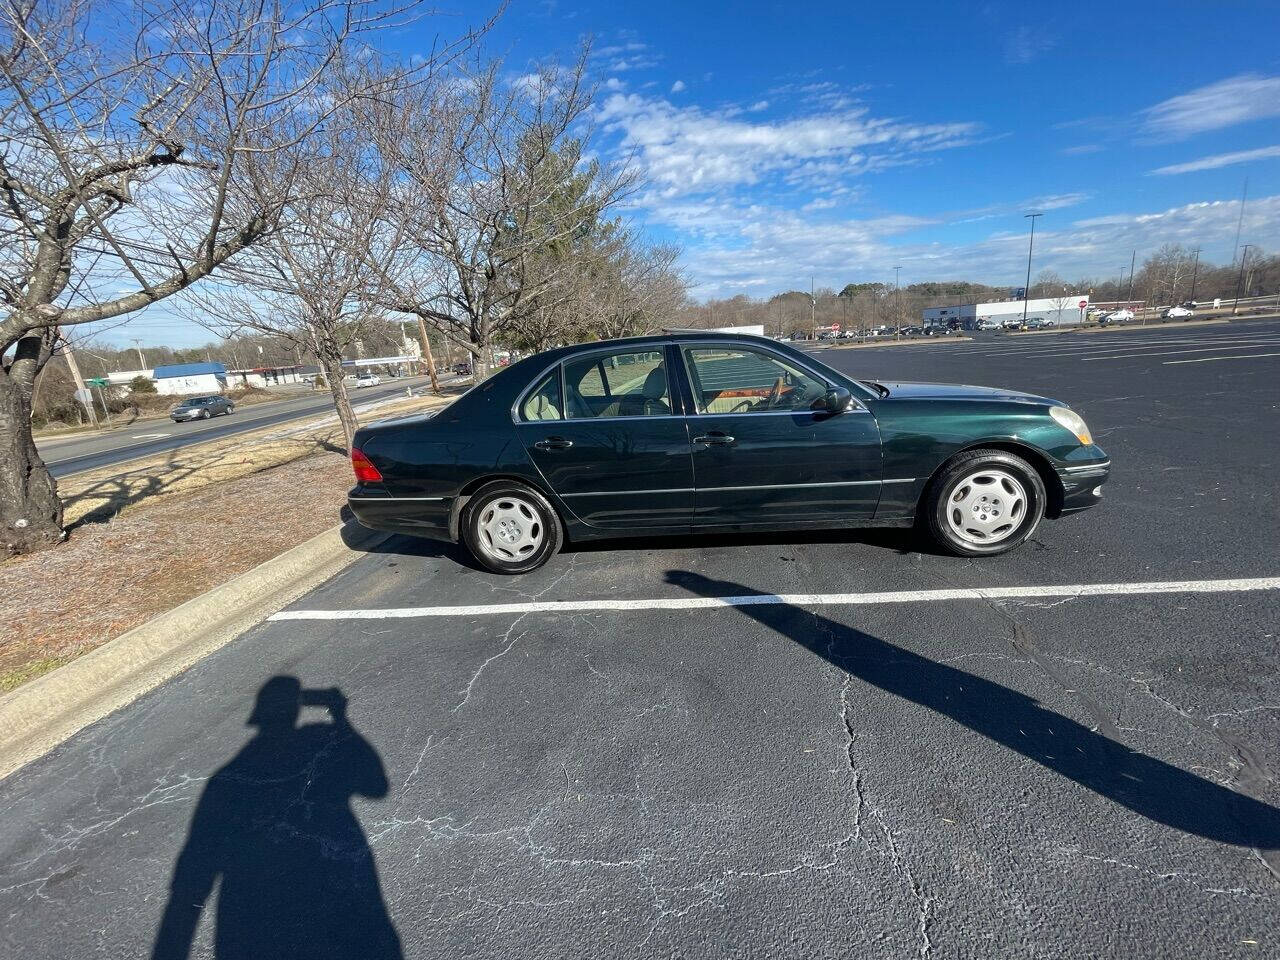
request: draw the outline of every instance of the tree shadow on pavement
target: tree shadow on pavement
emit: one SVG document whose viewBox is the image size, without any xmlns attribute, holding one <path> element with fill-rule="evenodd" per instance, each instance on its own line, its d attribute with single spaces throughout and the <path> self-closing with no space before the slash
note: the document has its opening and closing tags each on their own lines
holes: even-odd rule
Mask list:
<svg viewBox="0 0 1280 960">
<path fill-rule="evenodd" d="M 1274 873 L 1280 865 L 1280 809 L 1227 788 L 1132 749 L 1047 708 L 1029 696 L 973 674 L 928 659 L 876 637 L 808 611 L 772 601 L 735 607 L 744 615 L 797 642 L 856 679 L 927 708 L 1151 820 L 1206 839 L 1264 851 L 1263 859 Z M 666 580 L 704 597 L 742 597 L 762 594 L 736 583 L 712 579 L 691 572 L 667 571 Z"/>
<path fill-rule="evenodd" d="M 215 884 L 219 882 L 214 955 L 221 960 L 292 957 L 379 960 L 402 957 L 401 943 L 384 904 L 372 851 L 350 804 L 353 795 L 380 799 L 388 794 L 388 783 L 379 754 L 346 720 L 346 700 L 339 689 L 305 690 L 293 676 L 275 676 L 262 685 L 248 723 L 258 731 L 236 756 L 210 778 L 197 805 L 187 841 L 176 863 L 169 898 L 151 956 L 168 960 L 188 957 L 202 912 Z M 297 724 L 304 706 L 328 708 L 331 722 Z"/>
</svg>

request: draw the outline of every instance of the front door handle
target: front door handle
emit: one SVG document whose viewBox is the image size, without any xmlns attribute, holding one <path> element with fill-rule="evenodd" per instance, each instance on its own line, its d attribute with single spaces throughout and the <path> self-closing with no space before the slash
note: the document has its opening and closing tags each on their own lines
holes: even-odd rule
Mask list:
<svg viewBox="0 0 1280 960">
<path fill-rule="evenodd" d="M 535 448 L 542 450 L 561 450 L 571 448 L 574 441 L 559 437 L 549 437 L 534 444 Z"/>
<path fill-rule="evenodd" d="M 734 443 L 735 437 L 717 431 L 713 431 L 705 435 L 694 438 L 694 442 L 710 445 L 728 445 Z"/>
</svg>

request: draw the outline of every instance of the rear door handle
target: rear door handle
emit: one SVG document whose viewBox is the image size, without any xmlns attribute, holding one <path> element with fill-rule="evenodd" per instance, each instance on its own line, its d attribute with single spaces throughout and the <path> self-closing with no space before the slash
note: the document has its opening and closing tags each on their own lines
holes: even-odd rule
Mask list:
<svg viewBox="0 0 1280 960">
<path fill-rule="evenodd" d="M 722 433 L 714 431 L 708 434 L 694 438 L 694 442 L 710 445 L 728 445 L 734 443 L 735 437 Z"/>
<path fill-rule="evenodd" d="M 549 437 L 534 444 L 535 448 L 543 450 L 559 450 L 571 448 L 574 441 L 559 437 Z"/>
</svg>

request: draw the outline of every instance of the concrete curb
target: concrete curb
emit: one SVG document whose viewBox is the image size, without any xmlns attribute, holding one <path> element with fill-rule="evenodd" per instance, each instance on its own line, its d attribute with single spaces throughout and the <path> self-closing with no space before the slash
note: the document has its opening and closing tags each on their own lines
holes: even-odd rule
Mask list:
<svg viewBox="0 0 1280 960">
<path fill-rule="evenodd" d="M 313 588 L 330 579 L 358 557 L 390 536 L 351 524 L 337 526 L 130 631 L 58 669 L 20 687 L 0 699 L 0 779 L 53 749 L 83 728 L 111 714 L 168 679 L 174 677 Z"/>
</svg>

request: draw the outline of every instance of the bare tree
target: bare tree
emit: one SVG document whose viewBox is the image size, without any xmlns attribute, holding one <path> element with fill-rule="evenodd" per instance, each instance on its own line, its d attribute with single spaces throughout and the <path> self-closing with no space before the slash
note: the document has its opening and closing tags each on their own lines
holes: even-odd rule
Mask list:
<svg viewBox="0 0 1280 960">
<path fill-rule="evenodd" d="M 478 376 L 485 375 L 493 343 L 523 322 L 534 324 L 574 289 L 561 275 L 577 268 L 575 256 L 548 257 L 546 253 L 592 229 L 605 211 L 625 197 L 637 182 L 631 166 L 608 167 L 588 156 L 588 114 L 595 92 L 586 82 L 586 49 L 571 68 L 550 65 L 514 82 L 505 79 L 498 63 L 443 85 L 437 92 L 417 87 L 384 113 L 378 145 L 401 172 L 401 214 L 405 236 L 417 252 L 408 271 L 388 278 L 387 307 L 418 316 L 470 353 Z"/>
<path fill-rule="evenodd" d="M 32 387 L 61 330 L 127 315 L 191 287 L 242 251 L 274 234 L 284 205 L 295 193 L 299 155 L 336 105 L 327 81 L 334 60 L 355 35 L 396 20 L 398 9 L 350 0 L 224 0 L 206 5 L 170 0 L 132 0 L 126 3 L 86 0 L 0 0 L 0 229 L 0 549 L 21 553 L 59 542 L 64 536 L 57 488 L 33 446 L 30 426 Z"/>
<path fill-rule="evenodd" d="M 283 207 L 278 228 L 226 268 L 220 278 L 207 282 L 184 297 L 188 312 L 200 323 L 227 337 L 250 331 L 282 339 L 304 354 L 318 358 L 349 448 L 358 424 L 345 387 L 343 359 L 364 335 L 374 333 L 373 322 L 386 316 L 379 304 L 384 273 L 398 273 L 399 238 L 388 226 L 392 184 L 377 152 L 367 149 L 368 139 L 359 108 L 347 108 L 332 114 L 300 166 L 295 197 Z"/>
</svg>

